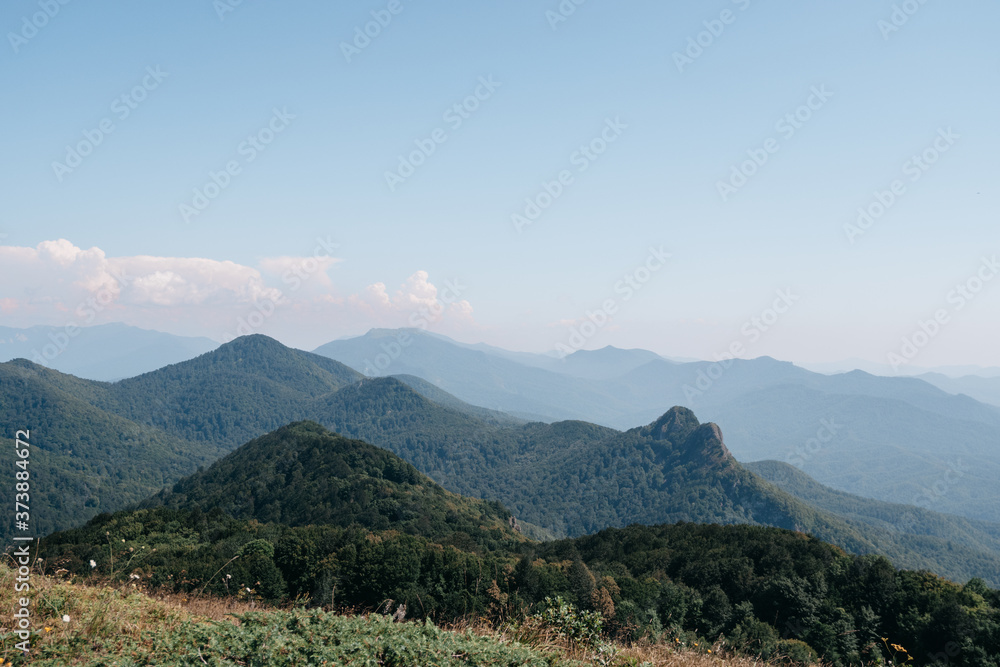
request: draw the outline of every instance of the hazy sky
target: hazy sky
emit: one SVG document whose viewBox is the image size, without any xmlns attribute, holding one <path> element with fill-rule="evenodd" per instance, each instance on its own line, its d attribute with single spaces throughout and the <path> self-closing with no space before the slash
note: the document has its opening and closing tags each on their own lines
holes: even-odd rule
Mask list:
<svg viewBox="0 0 1000 667">
<path fill-rule="evenodd" d="M 131 3 L 8 0 L 1 8 L 0 86 L 4 125 L 0 221 L 0 321 L 7 326 L 86 324 L 112 321 L 223 340 L 252 328 L 304 349 L 377 326 L 423 326 L 463 339 L 534 351 L 601 346 L 645 347 L 667 355 L 710 358 L 737 343 L 742 355 L 805 361 L 910 356 L 921 366 L 957 363 L 999 364 L 1000 280 L 991 281 L 1000 244 L 997 221 L 998 97 L 1000 5 L 990 1 L 693 2 L 523 1 L 262 2 L 258 0 L 166 0 Z"/>
</svg>

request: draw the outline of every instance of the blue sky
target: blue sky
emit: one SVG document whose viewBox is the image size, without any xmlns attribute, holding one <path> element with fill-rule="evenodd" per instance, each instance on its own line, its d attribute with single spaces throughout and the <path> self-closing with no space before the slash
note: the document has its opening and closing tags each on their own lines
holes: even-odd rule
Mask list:
<svg viewBox="0 0 1000 667">
<path fill-rule="evenodd" d="M 616 3 L 587 0 L 562 21 L 552 22 L 560 2 L 243 2 L 220 14 L 230 0 L 181 0 L 125 4 L 11 0 L 0 11 L 4 138 L 0 315 L 7 326 L 82 324 L 113 321 L 224 340 L 247 326 L 306 349 L 375 326 L 423 325 L 467 341 L 545 352 L 559 345 L 645 347 L 667 355 L 710 358 L 739 341 L 748 355 L 817 362 L 856 357 L 882 362 L 918 335 L 914 364 L 999 364 L 1000 282 L 986 280 L 982 262 L 998 252 L 996 164 L 1000 8 L 993 2 L 794 2 Z M 536 220 L 517 231 L 512 219 L 565 170 L 572 179 Z M 391 190 L 384 175 L 435 134 L 444 138 L 406 180 Z M 902 194 L 851 243 L 844 229 L 896 182 Z M 238 172 L 198 216 L 180 212 L 221 172 L 232 162 Z M 52 166 L 104 123 L 114 127 L 71 172 Z M 762 150 L 768 159 L 736 191 L 720 196 L 719 183 Z M 671 257 L 634 290 L 615 288 L 649 261 L 651 247 Z M 348 62 L 343 46 L 374 19 L 392 17 Z M 587 158 L 580 148 L 600 139 L 609 122 L 618 128 L 602 154 Z M 797 297 L 764 331 L 753 320 L 771 321 L 778 289 Z M 980 275 L 981 289 L 959 309 L 953 290 Z M 679 69 L 675 55 L 700 39 L 706 46 Z M 447 110 L 472 98 L 460 127 Z M 925 170 L 907 162 L 925 151 L 937 160 Z M 311 264 L 320 239 L 338 246 Z M 104 301 L 100 311 L 79 307 L 91 297 Z M 794 133 L 778 121 L 799 112 Z M 946 318 L 938 329 L 926 324 L 943 308 Z M 615 314 L 604 324 L 600 313 L 609 299 Z M 249 136 L 274 140 L 252 150 Z"/>
</svg>

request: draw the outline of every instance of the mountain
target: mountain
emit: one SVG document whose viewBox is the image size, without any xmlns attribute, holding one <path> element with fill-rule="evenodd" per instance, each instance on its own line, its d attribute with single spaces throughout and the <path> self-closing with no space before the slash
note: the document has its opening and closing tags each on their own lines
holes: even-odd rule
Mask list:
<svg viewBox="0 0 1000 667">
<path fill-rule="evenodd" d="M 391 377 L 403 383 L 424 397 L 444 407 L 448 407 L 486 422 L 501 425 L 516 425 L 525 423 L 525 419 L 515 417 L 508 413 L 487 409 L 464 402 L 433 384 L 416 376 L 408 375 L 396 375 Z"/>
<path fill-rule="evenodd" d="M 266 337 L 244 337 L 200 357 L 117 383 L 88 381 L 58 372 L 22 359 L 0 364 L 0 422 L 31 430 L 33 529 L 42 534 L 74 525 L 103 511 L 113 511 L 137 502 L 223 455 L 237 445 L 304 416 L 308 399 L 357 381 L 360 375 L 333 360 L 289 349 Z M 14 499 L 12 487 L 0 490 L 0 500 Z M 10 529 L 5 523 L 0 535 L 6 535 Z"/>
<path fill-rule="evenodd" d="M 109 387 L 104 405 L 130 419 L 155 426 L 188 440 L 213 442 L 231 448 L 293 421 L 309 418 L 308 401 L 359 381 L 363 376 L 341 364 L 324 357 L 289 348 L 264 335 L 251 335 L 239 338 L 197 358 L 115 383 Z"/>
<path fill-rule="evenodd" d="M 730 448 L 739 460 L 782 460 L 794 462 L 820 482 L 846 492 L 890 502 L 914 504 L 975 519 L 1000 522 L 1000 409 L 963 396 L 956 396 L 914 377 L 879 377 L 860 371 L 827 376 L 766 357 L 751 360 L 675 363 L 644 351 L 607 349 L 569 354 L 565 360 L 523 361 L 485 345 L 478 348 L 415 330 L 371 330 L 367 335 L 322 346 L 315 351 L 361 369 L 379 359 L 391 362 L 380 374 L 412 373 L 469 403 L 549 422 L 569 419 L 584 420 L 624 430 L 655 420 L 666 405 L 687 405 L 725 430 Z M 392 346 L 405 334 L 407 345 Z"/>
<path fill-rule="evenodd" d="M 618 377 L 645 364 L 654 361 L 673 363 L 650 351 L 638 349 L 623 349 L 607 346 L 598 350 L 578 350 L 560 360 L 555 361 L 549 368 L 558 372 L 582 378 L 605 380 Z"/>
<path fill-rule="evenodd" d="M 952 377 L 939 373 L 928 373 L 917 376 L 922 380 L 950 394 L 964 394 L 984 403 L 995 406 L 1000 406 L 1000 376 L 987 377 L 975 375 L 967 375 L 959 377 Z"/>
<path fill-rule="evenodd" d="M 511 527 L 511 514 L 500 504 L 464 498 L 448 492 L 394 454 L 364 442 L 335 435 L 315 422 L 298 422 L 244 444 L 209 467 L 182 480 L 141 504 L 146 507 L 162 506 L 174 509 L 210 511 L 217 508 L 239 521 L 250 519 L 293 526 L 320 524 L 347 527 L 355 523 L 375 532 L 390 529 L 426 537 L 442 544 L 474 542 L 492 548 L 523 540 Z"/>
<path fill-rule="evenodd" d="M 53 369 L 82 378 L 109 381 L 129 377 L 192 358 L 218 347 L 218 343 L 207 338 L 178 336 L 156 331 L 142 329 L 118 323 L 75 328 L 40 326 L 23 329 L 0 327 L 0 362 L 23 358 Z"/>
<path fill-rule="evenodd" d="M 889 532 L 851 516 L 817 508 L 788 494 L 746 469 L 732 457 L 716 424 L 700 424 L 690 410 L 675 407 L 651 424 L 624 433 L 584 422 L 534 423 L 515 428 L 492 428 L 429 402 L 389 377 L 357 384 L 329 397 L 319 419 L 341 433 L 375 443 L 395 452 L 446 487 L 463 495 L 500 500 L 520 519 L 538 525 L 557 535 L 580 536 L 608 527 L 681 521 L 770 525 L 806 532 L 856 553 L 882 553 L 904 567 L 932 569 L 963 580 L 976 576 L 1000 586 L 1000 553 L 993 542 L 963 537 L 961 530 L 936 532 L 940 525 L 917 522 Z"/>
<path fill-rule="evenodd" d="M 837 374 L 860 370 L 876 375 L 893 377 L 910 376 L 921 376 L 925 374 L 939 374 L 954 378 L 966 376 L 993 377 L 1000 377 L 1000 367 L 986 367 L 974 365 L 961 365 L 930 367 L 924 367 L 907 364 L 894 369 L 890 364 L 871 362 L 857 357 L 836 362 L 797 363 L 799 366 L 818 373 L 829 374 Z"/>
<path fill-rule="evenodd" d="M 558 420 L 580 419 L 605 423 L 617 412 L 628 408 L 622 401 L 606 395 L 586 380 L 554 372 L 538 365 L 528 365 L 486 346 L 476 347 L 459 344 L 444 337 L 414 329 L 392 330 L 375 329 L 360 337 L 332 342 L 315 349 L 316 354 L 332 358 L 370 376 L 397 375 L 415 375 L 469 403 L 530 419 Z M 541 359 L 540 355 L 531 363 L 543 366 L 558 364 L 558 360 Z"/>
<path fill-rule="evenodd" d="M 0 443 L 13 452 L 13 441 L 6 440 L 17 428 L 29 430 L 30 516 L 32 534 L 43 534 L 78 523 L 104 511 L 113 511 L 148 496 L 166 484 L 211 462 L 226 450 L 216 442 L 195 444 L 161 430 L 131 420 L 99 406 L 108 390 L 108 385 L 68 376 L 24 360 L 0 364 L 0 421 L 11 428 Z M 14 488 L 12 483 L 0 490 L 0 499 L 13 507 Z M 0 534 L 8 538 L 14 525 L 3 522 Z"/>
<path fill-rule="evenodd" d="M 835 515 L 854 525 L 865 525 L 875 530 L 880 537 L 880 554 L 900 554 L 894 558 L 908 561 L 907 568 L 941 570 L 947 569 L 952 577 L 962 581 L 996 567 L 994 556 L 1000 553 L 1000 524 L 935 512 L 918 506 L 882 502 L 838 491 L 822 485 L 794 466 L 779 461 L 761 461 L 744 464 L 745 468 L 813 507 Z M 992 586 L 1000 586 L 1000 575 L 985 575 Z"/>
</svg>

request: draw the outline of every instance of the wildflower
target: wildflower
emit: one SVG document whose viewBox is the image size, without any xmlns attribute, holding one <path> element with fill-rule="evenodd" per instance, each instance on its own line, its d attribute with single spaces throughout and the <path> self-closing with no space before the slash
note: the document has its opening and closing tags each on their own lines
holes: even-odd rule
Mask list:
<svg viewBox="0 0 1000 667">
<path fill-rule="evenodd" d="M 140 575 L 136 574 L 131 574 L 130 577 L 130 579 L 134 579 L 136 580 L 140 579 Z"/>
<path fill-rule="evenodd" d="M 68 615 L 63 615 L 62 619 L 63 623 L 67 623 L 68 624 L 71 620 L 70 616 Z"/>
<path fill-rule="evenodd" d="M 52 631 L 54 629 L 50 626 L 45 626 L 43 630 L 47 633 Z"/>
<path fill-rule="evenodd" d="M 92 569 L 96 568 L 97 564 L 96 563 L 92 558 L 89 562 L 91 569 Z"/>
</svg>

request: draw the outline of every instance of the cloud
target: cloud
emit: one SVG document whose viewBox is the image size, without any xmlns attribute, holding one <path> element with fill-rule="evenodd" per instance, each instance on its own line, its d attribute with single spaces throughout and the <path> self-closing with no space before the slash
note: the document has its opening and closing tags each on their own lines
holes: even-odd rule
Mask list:
<svg viewBox="0 0 1000 667">
<path fill-rule="evenodd" d="M 65 239 L 41 242 L 36 248 L 0 247 L 0 259 L 8 276 L 0 286 L 0 298 L 14 299 L 26 307 L 50 304 L 62 312 L 76 312 L 84 310 L 92 299 L 107 308 L 119 308 L 125 306 L 170 306 L 239 303 L 252 303 L 262 298 L 274 298 L 279 292 L 266 286 L 259 270 L 232 262 L 198 258 L 157 257 L 153 256 L 109 257 L 99 248 L 81 249 Z"/>
<path fill-rule="evenodd" d="M 370 316 L 379 317 L 379 326 L 392 327 L 417 327 L 424 328 L 448 318 L 472 324 L 472 306 L 468 301 L 460 298 L 464 290 L 460 284 L 448 280 L 442 289 L 430 282 L 428 271 L 419 270 L 412 275 L 390 296 L 384 283 L 376 283 L 367 287 L 362 293 L 349 298 L 349 303 Z"/>
<path fill-rule="evenodd" d="M 85 325 L 116 322 L 188 335 L 203 335 L 223 341 L 248 332 L 266 333 L 287 340 L 317 339 L 319 344 L 346 333 L 359 333 L 370 327 L 457 327 L 473 325 L 471 303 L 461 298 L 463 286 L 447 281 L 440 287 L 431 282 L 427 271 L 416 271 L 391 294 L 382 282 L 373 283 L 353 294 L 341 294 L 329 273 L 341 260 L 321 251 L 305 257 L 280 256 L 260 259 L 255 266 L 198 257 L 166 257 L 147 255 L 110 257 L 100 248 L 81 249 L 66 239 L 40 242 L 35 248 L 0 246 L 0 310 L 9 326 L 56 325 Z"/>
</svg>

